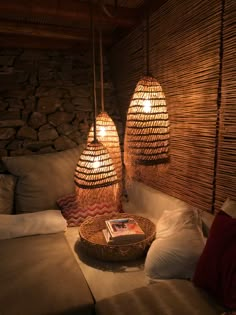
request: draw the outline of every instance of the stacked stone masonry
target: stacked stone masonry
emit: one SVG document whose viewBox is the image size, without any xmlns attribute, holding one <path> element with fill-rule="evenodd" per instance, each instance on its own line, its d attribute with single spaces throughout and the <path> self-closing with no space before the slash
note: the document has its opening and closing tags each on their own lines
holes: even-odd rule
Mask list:
<svg viewBox="0 0 236 315">
<path fill-rule="evenodd" d="M 72 53 L 57 51 L 23 50 L 19 49 L 11 50 L 1 49 L 0 54 L 0 156 L 11 156 L 54 152 L 72 148 L 87 141 L 87 135 L 93 119 L 92 76 L 90 55 L 88 51 Z M 113 119 L 117 128 L 121 140 L 123 136 L 122 125 L 118 106 L 116 102 L 114 89 L 110 79 L 108 66 L 106 62 L 104 68 L 105 72 L 104 77 L 105 109 Z M 98 105 L 98 113 L 100 109 L 100 84 L 98 79 L 97 85 Z"/>
</svg>

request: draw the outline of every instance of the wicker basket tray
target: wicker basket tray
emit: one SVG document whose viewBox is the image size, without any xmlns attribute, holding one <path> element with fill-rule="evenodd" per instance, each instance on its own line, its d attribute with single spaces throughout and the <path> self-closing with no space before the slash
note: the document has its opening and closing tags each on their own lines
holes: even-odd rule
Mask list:
<svg viewBox="0 0 236 315">
<path fill-rule="evenodd" d="M 107 261 L 120 261 L 133 260 L 138 258 L 145 254 L 155 237 L 155 225 L 151 221 L 146 218 L 140 216 L 128 214 L 119 214 L 107 215 L 101 215 L 93 217 L 90 217 L 83 222 L 80 227 L 79 232 L 81 240 L 80 240 L 82 248 L 88 255 L 100 260 Z M 134 243 L 118 245 L 113 245 L 107 244 L 103 234 L 102 230 L 106 228 L 105 220 L 117 218 L 123 218 L 125 217 L 130 217 L 135 219 L 143 230 L 145 234 L 145 239 Z"/>
</svg>

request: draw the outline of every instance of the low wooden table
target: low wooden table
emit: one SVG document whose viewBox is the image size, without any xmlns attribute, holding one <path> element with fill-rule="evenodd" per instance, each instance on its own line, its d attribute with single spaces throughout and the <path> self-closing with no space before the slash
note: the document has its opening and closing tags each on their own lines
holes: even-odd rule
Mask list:
<svg viewBox="0 0 236 315">
<path fill-rule="evenodd" d="M 140 216 L 126 213 L 118 213 L 116 214 L 101 215 L 87 218 L 81 225 L 79 229 L 80 238 L 81 246 L 86 253 L 88 255 L 100 260 L 107 261 L 122 261 L 133 260 L 145 255 L 147 251 L 155 237 L 156 228 L 154 223 L 148 219 Z M 118 218 L 129 218 L 127 217 L 133 218 L 136 220 L 144 232 L 145 234 L 145 239 L 134 243 L 124 244 L 120 245 L 108 244 L 107 243 L 103 234 L 102 230 L 106 228 L 105 220 L 113 219 Z"/>
</svg>

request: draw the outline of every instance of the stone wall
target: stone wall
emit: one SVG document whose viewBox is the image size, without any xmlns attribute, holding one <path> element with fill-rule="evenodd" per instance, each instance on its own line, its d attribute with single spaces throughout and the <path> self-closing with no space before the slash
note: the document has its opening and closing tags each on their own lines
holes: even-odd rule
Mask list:
<svg viewBox="0 0 236 315">
<path fill-rule="evenodd" d="M 0 54 L 0 156 L 10 156 L 45 153 L 64 150 L 86 142 L 88 131 L 92 122 L 92 113 L 93 109 L 92 100 L 92 82 L 91 59 L 89 52 L 85 51 L 70 54 L 66 52 L 56 51 L 22 50 L 11 50 L 1 49 Z M 123 137 L 119 111 L 116 105 L 114 90 L 110 80 L 108 67 L 105 61 L 104 72 L 105 109 L 115 121 L 121 140 Z M 100 105 L 99 98 L 99 81 L 98 84 L 98 105 Z"/>
</svg>

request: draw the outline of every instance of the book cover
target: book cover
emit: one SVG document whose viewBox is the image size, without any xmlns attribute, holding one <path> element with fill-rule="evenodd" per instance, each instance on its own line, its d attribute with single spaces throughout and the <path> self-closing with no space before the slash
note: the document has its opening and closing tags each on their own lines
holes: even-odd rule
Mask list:
<svg viewBox="0 0 236 315">
<path fill-rule="evenodd" d="M 132 218 L 124 218 L 120 219 L 117 219 L 107 220 L 106 223 L 108 230 L 109 231 L 112 238 L 112 239 L 123 238 L 128 238 L 132 240 L 133 238 L 138 239 L 142 239 L 146 236 L 145 235 L 143 231 L 137 222 Z"/>
<path fill-rule="evenodd" d="M 110 234 L 108 230 L 107 229 L 103 229 L 102 231 L 106 241 L 108 244 L 112 244 L 112 239 Z"/>
</svg>

